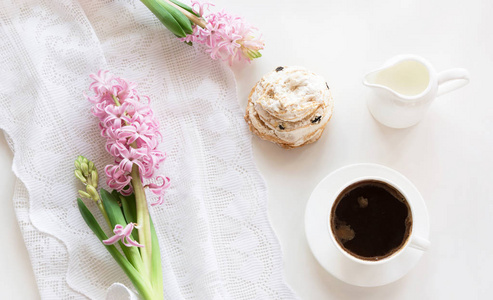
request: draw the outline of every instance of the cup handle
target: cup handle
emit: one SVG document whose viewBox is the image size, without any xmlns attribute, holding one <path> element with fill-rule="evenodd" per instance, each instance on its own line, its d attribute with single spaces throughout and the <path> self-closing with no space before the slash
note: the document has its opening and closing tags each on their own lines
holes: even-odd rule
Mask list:
<svg viewBox="0 0 493 300">
<path fill-rule="evenodd" d="M 437 97 L 447 93 L 462 87 L 468 84 L 470 80 L 469 73 L 466 69 L 460 68 L 456 68 L 443 71 L 438 74 L 438 88 Z M 445 83 L 450 82 L 447 84 Z"/>
<path fill-rule="evenodd" d="M 411 241 L 409 245 L 411 247 L 422 251 L 426 251 L 430 246 L 430 242 L 428 240 L 418 236 L 413 235 Z"/>
</svg>

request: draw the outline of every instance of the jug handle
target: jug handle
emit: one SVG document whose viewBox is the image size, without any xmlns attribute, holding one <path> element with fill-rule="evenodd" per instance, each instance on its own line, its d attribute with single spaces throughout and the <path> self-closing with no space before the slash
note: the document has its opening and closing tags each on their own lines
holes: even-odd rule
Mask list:
<svg viewBox="0 0 493 300">
<path fill-rule="evenodd" d="M 440 72 L 437 77 L 438 77 L 438 88 L 437 97 L 462 87 L 468 84 L 470 79 L 469 77 L 469 73 L 466 69 L 460 68 L 455 68 Z"/>
</svg>

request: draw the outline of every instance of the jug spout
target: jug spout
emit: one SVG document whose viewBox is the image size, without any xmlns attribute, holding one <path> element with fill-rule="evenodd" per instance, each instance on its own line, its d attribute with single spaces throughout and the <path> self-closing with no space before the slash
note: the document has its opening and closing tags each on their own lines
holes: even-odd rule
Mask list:
<svg viewBox="0 0 493 300">
<path fill-rule="evenodd" d="M 369 73 L 364 76 L 363 84 L 370 87 L 377 87 L 388 91 L 398 98 L 405 100 L 417 100 L 422 98 L 430 89 L 430 85 L 432 77 L 432 69 L 427 62 L 420 58 L 413 56 L 404 57 L 400 56 L 385 64 L 383 67 Z"/>
<path fill-rule="evenodd" d="M 365 76 L 364 74 L 363 80 L 363 84 L 370 87 L 374 87 L 377 86 L 376 81 L 377 74 L 380 72 L 380 69 L 369 72 Z"/>
<path fill-rule="evenodd" d="M 368 87 L 375 89 L 375 91 L 379 91 L 383 95 L 393 94 L 395 92 L 390 87 L 381 82 L 381 73 L 385 71 L 388 67 L 384 67 L 368 72 L 363 78 L 363 84 Z"/>
</svg>

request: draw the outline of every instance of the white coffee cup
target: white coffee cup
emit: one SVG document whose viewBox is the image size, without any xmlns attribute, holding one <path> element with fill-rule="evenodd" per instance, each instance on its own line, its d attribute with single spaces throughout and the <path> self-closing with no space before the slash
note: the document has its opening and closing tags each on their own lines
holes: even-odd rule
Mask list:
<svg viewBox="0 0 493 300">
<path fill-rule="evenodd" d="M 378 265 L 387 263 L 402 255 L 408 247 L 417 249 L 421 251 L 425 251 L 430 247 L 430 242 L 425 238 L 418 236 L 413 229 L 415 222 L 415 211 L 413 208 L 413 199 L 407 196 L 405 191 L 388 179 L 375 176 L 366 176 L 351 180 L 342 186 L 338 192 L 329 199 L 329 204 L 331 208 L 328 213 L 328 229 L 330 237 L 336 248 L 346 257 L 352 261 L 359 264 L 370 265 Z M 405 242 L 400 248 L 389 256 L 378 260 L 367 260 L 359 258 L 351 254 L 342 248 L 339 243 L 338 243 L 331 227 L 331 216 L 334 204 L 344 190 L 350 186 L 363 181 L 378 181 L 389 185 L 403 195 L 409 206 L 411 215 L 413 221 L 411 226 L 410 233 Z"/>
</svg>

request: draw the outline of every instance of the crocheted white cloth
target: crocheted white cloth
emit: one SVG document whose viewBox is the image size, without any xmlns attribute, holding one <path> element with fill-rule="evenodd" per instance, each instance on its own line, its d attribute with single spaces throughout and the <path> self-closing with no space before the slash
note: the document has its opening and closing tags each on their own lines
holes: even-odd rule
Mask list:
<svg viewBox="0 0 493 300">
<path fill-rule="evenodd" d="M 253 161 L 251 150 L 251 139 L 236 97 L 234 77 L 226 64 L 211 60 L 203 50 L 183 44 L 167 31 L 140 1 L 4 0 L 0 5 L 0 128 L 5 131 L 14 154 L 13 170 L 19 179 L 14 194 L 15 207 L 41 295 L 45 299 L 90 298 L 131 299 L 127 289 L 115 282 L 131 287 L 128 279 L 83 221 L 76 206 L 77 191 L 80 187 L 73 173 L 73 163 L 77 155 L 84 155 L 95 162 L 101 173 L 104 166 L 111 162 L 111 156 L 104 151 L 104 139 L 100 137 L 97 121 L 89 112 L 90 106 L 82 94 L 91 81 L 88 75 L 103 68 L 139 84 L 139 91 L 151 97 L 151 105 L 160 121 L 164 140 L 160 148 L 169 155 L 159 173 L 171 177 L 172 183 L 164 205 L 151 208 L 161 245 L 166 299 L 288 299 L 296 297 L 283 279 L 280 245 L 269 224 L 266 208 L 267 194 L 265 185 Z"/>
</svg>

